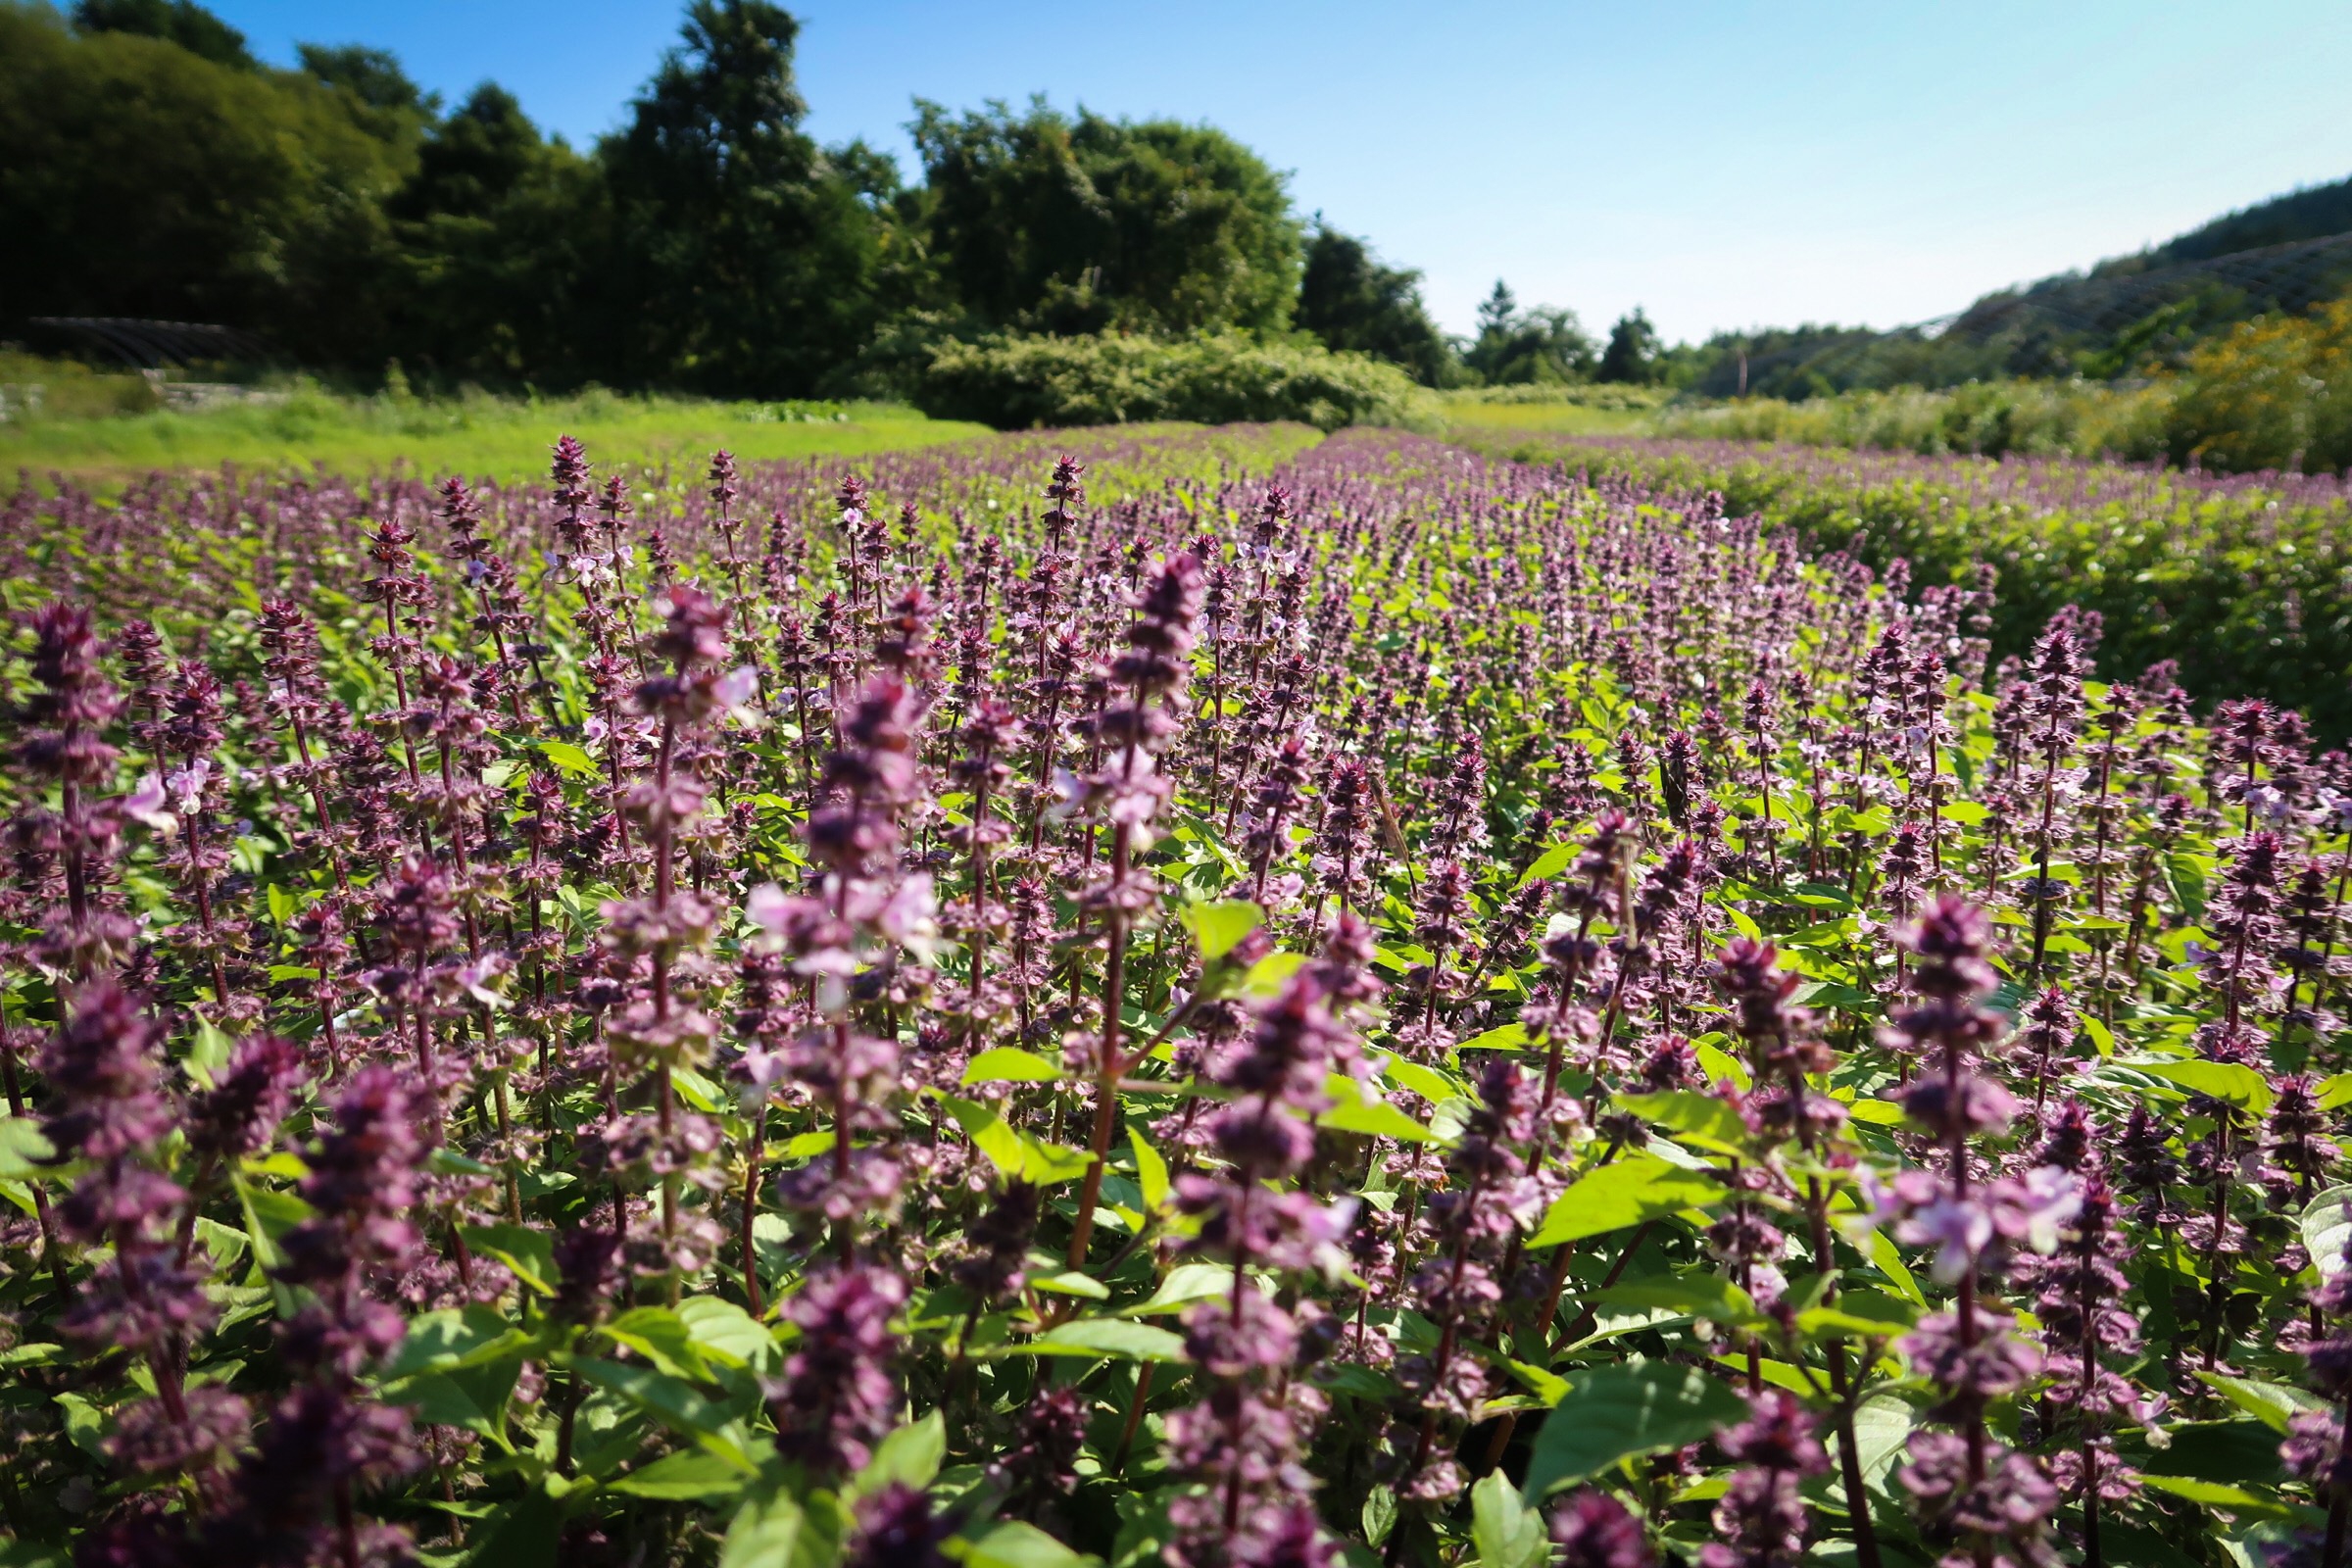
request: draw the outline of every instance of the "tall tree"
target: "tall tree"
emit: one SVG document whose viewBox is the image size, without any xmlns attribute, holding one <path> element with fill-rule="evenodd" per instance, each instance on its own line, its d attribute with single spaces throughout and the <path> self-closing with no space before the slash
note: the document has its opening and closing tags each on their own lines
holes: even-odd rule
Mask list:
<svg viewBox="0 0 2352 1568">
<path fill-rule="evenodd" d="M 596 286 L 612 240 L 611 211 L 598 169 L 561 141 L 544 138 L 510 92 L 486 82 L 433 128 L 419 149 L 416 172 L 386 204 L 397 245 L 398 286 L 386 353 L 397 354 L 409 369 L 441 380 L 564 384 L 609 373 L 607 336 L 596 325 L 604 301 Z"/>
<path fill-rule="evenodd" d="M 1419 271 L 1382 266 L 1364 241 L 1318 222 L 1306 250 L 1295 323 L 1334 349 L 1362 352 L 1405 367 L 1423 385 L 1442 385 L 1455 369 L 1453 354 L 1421 301 Z"/>
<path fill-rule="evenodd" d="M 1477 336 L 1483 340 L 1491 334 L 1503 334 L 1509 332 L 1518 318 L 1518 306 L 1516 296 L 1503 279 L 1497 278 L 1493 289 L 1477 310 Z"/>
<path fill-rule="evenodd" d="M 1613 323 L 1607 344 L 1601 356 L 1596 379 L 1607 382 L 1645 383 L 1655 379 L 1661 347 L 1658 335 L 1642 308 L 1637 308 Z"/>
<path fill-rule="evenodd" d="M 981 325 L 1062 332 L 1090 332 L 1107 327 L 1164 333 L 1232 327 L 1275 331 L 1288 323 L 1298 290 L 1301 226 L 1291 211 L 1284 177 L 1239 142 L 1214 128 L 1166 121 L 1118 122 L 1081 110 L 1073 121 L 1038 99 L 1021 115 L 1000 102 L 959 116 L 921 100 L 912 130 L 929 185 L 931 246 L 952 301 Z"/>
<path fill-rule="evenodd" d="M 850 358 L 872 325 L 890 190 L 881 187 L 890 166 L 866 153 L 837 160 L 800 128 L 807 109 L 793 82 L 792 58 L 799 24 L 768 0 L 692 0 L 677 46 L 634 103 L 628 127 L 599 144 L 613 207 L 616 241 L 608 324 L 618 373 L 637 382 L 674 381 L 721 393 L 775 396 L 812 391 L 829 368 Z"/>
<path fill-rule="evenodd" d="M 1547 306 L 1521 311 L 1514 294 L 1500 278 L 1477 312 L 1478 331 L 1462 355 L 1463 363 L 1487 384 L 1554 384 L 1584 380 L 1592 373 L 1595 348 L 1572 311 Z"/>
<path fill-rule="evenodd" d="M 415 144 L 439 114 L 440 96 L 422 91 L 390 51 L 356 44 L 326 45 L 306 42 L 296 45 L 303 73 L 343 94 L 354 108 L 355 116 L 385 141 Z"/>
<path fill-rule="evenodd" d="M 436 125 L 420 149 L 416 169 L 387 206 L 396 219 L 415 222 L 438 215 L 474 218 L 487 217 L 529 177 L 550 148 L 512 93 L 492 82 L 480 84 L 457 110 Z"/>
<path fill-rule="evenodd" d="M 117 32 L 162 39 L 212 63 L 246 70 L 259 69 L 242 32 L 192 0 L 79 0 L 74 11 L 74 25 L 84 33 Z"/>
</svg>

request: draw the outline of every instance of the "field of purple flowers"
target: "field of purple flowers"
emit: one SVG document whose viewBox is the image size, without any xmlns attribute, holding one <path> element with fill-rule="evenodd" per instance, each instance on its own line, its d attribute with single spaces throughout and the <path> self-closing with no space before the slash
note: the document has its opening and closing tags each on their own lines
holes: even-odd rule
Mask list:
<svg viewBox="0 0 2352 1568">
<path fill-rule="evenodd" d="M 1997 663 L 1990 586 L 1918 586 L 1699 502 L 1391 434 L 1237 430 L 1151 438 L 1083 431 L 877 458 L 602 478 L 567 438 L 543 488 L 240 477 L 139 485 L 116 502 L 24 487 L 0 511 L 10 737 L 0 1069 L 0 1564 L 710 1564 L 724 1568 L 1325 1568 L 2344 1563 L 2352 1489 L 2352 1188 L 2339 1187 L 2352 761 L 2263 700 L 2194 710 L 2168 662 L 2113 684 L 2088 678 L 2115 628 L 2067 609 Z"/>
</svg>

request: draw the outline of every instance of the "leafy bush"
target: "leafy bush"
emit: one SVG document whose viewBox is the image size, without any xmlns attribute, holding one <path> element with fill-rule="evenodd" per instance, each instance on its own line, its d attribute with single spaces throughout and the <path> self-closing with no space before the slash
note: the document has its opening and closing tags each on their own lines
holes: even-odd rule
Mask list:
<svg viewBox="0 0 2352 1568">
<path fill-rule="evenodd" d="M 1666 408 L 1658 416 L 1655 433 L 1672 437 L 1784 442 L 1937 455 L 2100 456 L 2141 462 L 2162 456 L 2167 443 L 2166 416 L 2172 394 L 2167 386 L 2123 391 L 2092 383 L 2004 380 L 1937 390 L 1854 391 L 1797 402 L 1758 397 L 1722 404 Z"/>
<path fill-rule="evenodd" d="M 1169 340 L 1107 333 L 1091 337 L 1001 336 L 939 345 L 914 390 L 913 403 L 934 417 L 965 418 L 1006 429 L 1179 419 L 1209 423 L 1299 420 L 1327 429 L 1354 423 L 1428 429 L 1436 424 L 1436 401 L 1401 370 L 1366 356 L 1291 343 L 1265 343 L 1233 333 Z"/>
<path fill-rule="evenodd" d="M 29 420 L 105 417 L 150 412 L 162 404 L 158 384 L 136 373 L 100 370 L 74 361 L 39 357 L 0 349 L 0 422 L 21 423 Z"/>
<path fill-rule="evenodd" d="M 2167 441 L 2175 460 L 2226 470 L 2291 469 L 2309 472 L 2338 471 L 2352 465 L 2352 298 L 2345 297 L 2309 316 L 2272 316 L 2242 325 L 2192 353 L 2167 423 Z"/>
</svg>

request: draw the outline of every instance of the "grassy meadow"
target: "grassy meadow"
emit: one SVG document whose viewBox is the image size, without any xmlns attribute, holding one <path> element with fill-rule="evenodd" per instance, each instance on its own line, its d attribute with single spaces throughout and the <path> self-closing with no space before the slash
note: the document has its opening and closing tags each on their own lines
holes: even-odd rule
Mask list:
<svg viewBox="0 0 2352 1568">
<path fill-rule="evenodd" d="M 1446 434 L 1455 438 L 1487 444 L 1515 437 L 1598 436 L 1653 434 L 1657 414 L 1671 396 L 1666 388 L 1582 383 L 1569 385 L 1524 385 L 1459 389 L 1441 394 Z"/>
<path fill-rule="evenodd" d="M 197 410 L 40 415 L 0 423 L 0 470 L 19 469 L 104 488 L 151 471 L 210 469 L 227 463 L 254 468 L 319 467 L 342 472 L 390 471 L 428 457 L 435 469 L 505 481 L 544 475 L 551 430 L 571 432 L 611 462 L 657 466 L 678 458 L 699 464 L 723 445 L 747 462 L 912 449 L 987 433 L 983 425 L 929 418 L 910 409 L 885 404 L 763 404 L 619 395 L 595 390 L 562 398 L 497 398 L 482 393 L 442 400 L 388 394 L 354 398 L 301 386 L 274 399 Z"/>
</svg>

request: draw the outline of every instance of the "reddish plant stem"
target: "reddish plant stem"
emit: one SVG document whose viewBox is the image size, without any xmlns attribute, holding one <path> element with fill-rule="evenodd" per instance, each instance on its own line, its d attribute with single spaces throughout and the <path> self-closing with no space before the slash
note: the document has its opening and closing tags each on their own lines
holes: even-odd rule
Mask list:
<svg viewBox="0 0 2352 1568">
<path fill-rule="evenodd" d="M 1088 1168 L 1082 1186 L 1067 1260 L 1071 1268 L 1083 1268 L 1107 1157 L 1115 1118 L 1117 1086 L 1125 1065 L 1120 1054 L 1121 1015 L 1127 938 L 1127 915 L 1114 903 L 1105 915 L 1109 929 L 1102 996 L 1102 1030 L 1095 1082 L 1096 1102 Z M 1123 885 L 1129 868 L 1128 825 L 1113 823 L 1111 883 L 1115 889 Z"/>
</svg>

